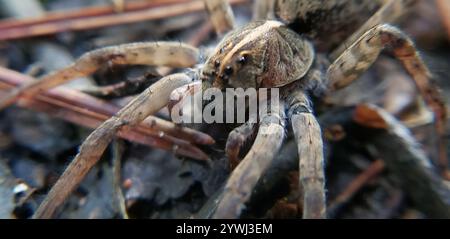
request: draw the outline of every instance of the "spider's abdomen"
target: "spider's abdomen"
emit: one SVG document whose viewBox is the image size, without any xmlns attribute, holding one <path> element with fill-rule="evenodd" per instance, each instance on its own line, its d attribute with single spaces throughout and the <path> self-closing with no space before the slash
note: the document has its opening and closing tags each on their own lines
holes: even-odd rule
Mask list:
<svg viewBox="0 0 450 239">
<path fill-rule="evenodd" d="M 202 78 L 206 85 L 222 88 L 230 87 L 235 88 L 258 88 L 263 87 L 267 88 L 276 87 L 281 87 L 301 78 L 307 73 L 313 62 L 314 58 L 314 53 L 312 45 L 306 40 L 285 26 L 281 22 L 275 21 L 262 21 L 251 23 L 244 27 L 228 34 L 222 41 L 216 49 L 215 52 L 207 61 L 202 72 Z"/>
<path fill-rule="evenodd" d="M 316 46 L 324 50 L 335 47 L 356 30 L 386 2 L 385 0 L 276 0 L 275 7 L 275 15 L 282 21 L 290 26 L 295 31 L 315 40 Z"/>
</svg>

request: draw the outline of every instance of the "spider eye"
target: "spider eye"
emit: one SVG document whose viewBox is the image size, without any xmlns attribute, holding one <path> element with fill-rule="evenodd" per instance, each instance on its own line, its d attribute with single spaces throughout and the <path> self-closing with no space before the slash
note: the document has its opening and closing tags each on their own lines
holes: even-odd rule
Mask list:
<svg viewBox="0 0 450 239">
<path fill-rule="evenodd" d="M 217 69 L 220 65 L 220 62 L 221 61 L 217 60 L 214 62 L 214 65 Z"/>
<path fill-rule="evenodd" d="M 244 54 L 243 56 L 240 56 L 237 61 L 239 64 L 245 64 L 247 60 L 247 58 Z"/>
<path fill-rule="evenodd" d="M 229 76 L 229 75 L 233 74 L 233 68 L 231 66 L 227 66 L 224 71 L 224 74 Z"/>
</svg>

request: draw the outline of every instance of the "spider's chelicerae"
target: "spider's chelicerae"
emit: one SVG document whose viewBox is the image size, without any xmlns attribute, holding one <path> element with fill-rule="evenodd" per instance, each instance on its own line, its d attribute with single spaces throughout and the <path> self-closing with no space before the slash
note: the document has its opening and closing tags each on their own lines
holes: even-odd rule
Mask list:
<svg viewBox="0 0 450 239">
<path fill-rule="evenodd" d="M 444 133 L 445 110 L 437 89 L 430 82 L 430 73 L 418 54 L 412 41 L 398 29 L 383 23 L 393 20 L 419 0 L 255 0 L 255 21 L 239 29 L 233 30 L 234 24 L 233 14 L 226 0 L 204 0 L 214 27 L 219 34 L 228 32 L 206 61 L 198 70 L 195 76 L 179 73 L 165 76 L 148 88 L 116 114 L 91 133 L 81 146 L 78 154 L 54 186 L 35 214 L 35 218 L 49 218 L 96 163 L 116 133 L 125 126 L 133 127 L 168 104 L 172 96 L 189 92 L 192 85 L 201 85 L 204 90 L 215 86 L 222 90 L 226 88 L 279 88 L 281 101 L 277 108 L 258 118 L 257 124 L 245 123 L 230 133 L 226 147 L 227 154 L 231 162 L 236 162 L 240 147 L 256 131 L 256 138 L 251 149 L 233 171 L 225 187 L 223 197 L 215 212 L 215 218 L 234 218 L 239 216 L 262 172 L 266 170 L 282 144 L 286 125 L 291 124 L 298 146 L 300 179 L 304 192 L 304 218 L 326 218 L 323 152 L 321 131 L 313 112 L 309 96 L 344 87 L 360 77 L 374 62 L 382 50 L 388 50 L 400 61 L 415 83 L 424 100 L 434 113 L 438 132 Z M 191 68 L 199 63 L 199 51 L 195 48 L 185 44 L 167 42 L 127 44 L 100 49 L 85 54 L 72 65 L 45 76 L 40 80 L 25 85 L 12 92 L 1 101 L 1 108 L 7 107 L 22 97 L 29 97 L 75 78 L 91 74 L 104 64 L 136 64 Z"/>
</svg>

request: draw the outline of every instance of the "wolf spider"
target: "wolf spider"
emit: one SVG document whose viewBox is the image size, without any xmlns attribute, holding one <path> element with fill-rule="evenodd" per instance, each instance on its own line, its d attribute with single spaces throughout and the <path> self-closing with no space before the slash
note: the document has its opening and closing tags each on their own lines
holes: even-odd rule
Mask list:
<svg viewBox="0 0 450 239">
<path fill-rule="evenodd" d="M 278 108 L 260 117 L 256 124 L 246 123 L 231 131 L 226 146 L 226 152 L 231 162 L 236 162 L 240 148 L 247 139 L 256 131 L 256 137 L 249 152 L 233 171 L 225 187 L 223 197 L 215 212 L 215 218 L 235 218 L 239 216 L 262 172 L 266 170 L 282 144 L 287 123 L 290 122 L 298 146 L 300 181 L 304 191 L 303 218 L 326 218 L 325 181 L 321 129 L 314 115 L 309 95 L 322 93 L 342 88 L 359 78 L 374 62 L 382 50 L 389 50 L 412 77 L 416 86 L 427 105 L 435 115 L 435 125 L 440 134 L 444 134 L 445 107 L 439 96 L 439 90 L 430 82 L 431 74 L 417 52 L 412 40 L 395 27 L 383 23 L 399 17 L 403 10 L 419 0 L 266 0 L 255 2 L 255 21 L 239 29 L 228 32 L 204 64 L 192 73 L 178 73 L 165 76 L 148 88 L 90 134 L 80 147 L 79 152 L 53 187 L 34 215 L 34 218 L 50 218 L 99 159 L 119 129 L 133 127 L 168 104 L 172 97 L 182 97 L 194 87 L 210 88 L 216 87 L 222 90 L 226 88 L 280 88 L 281 103 Z M 5 108 L 21 98 L 27 98 L 73 79 L 91 74 L 104 64 L 133 65 L 152 65 L 189 68 L 199 63 L 199 50 L 186 44 L 167 42 L 148 42 L 127 44 L 103 48 L 84 54 L 74 64 L 45 76 L 40 80 L 19 87 L 2 100 L 0 108 Z M 234 26 L 233 14 L 226 0 L 205 0 L 205 6 L 209 13 L 211 21 L 219 35 L 230 31 Z M 441 141 L 441 157 L 445 157 L 445 152 Z M 258 20 L 269 18 L 274 20 Z"/>
</svg>

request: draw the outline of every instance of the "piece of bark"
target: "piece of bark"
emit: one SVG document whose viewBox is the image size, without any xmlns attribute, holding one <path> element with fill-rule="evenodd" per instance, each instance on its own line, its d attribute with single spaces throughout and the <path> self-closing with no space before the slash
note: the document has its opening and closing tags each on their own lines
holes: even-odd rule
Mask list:
<svg viewBox="0 0 450 239">
<path fill-rule="evenodd" d="M 358 117 L 363 110 L 365 114 L 371 115 L 372 122 L 377 121 L 382 125 L 387 126 L 382 131 L 374 132 L 367 143 L 374 146 L 379 156 L 384 160 L 386 167 L 392 175 L 398 182 L 398 186 L 404 190 L 417 208 L 421 210 L 430 217 L 435 218 L 450 218 L 450 189 L 438 175 L 424 152 L 406 127 L 382 109 L 371 105 L 361 105 L 356 108 L 354 116 L 355 121 L 360 125 L 367 126 Z"/>
</svg>

